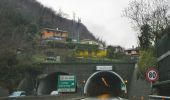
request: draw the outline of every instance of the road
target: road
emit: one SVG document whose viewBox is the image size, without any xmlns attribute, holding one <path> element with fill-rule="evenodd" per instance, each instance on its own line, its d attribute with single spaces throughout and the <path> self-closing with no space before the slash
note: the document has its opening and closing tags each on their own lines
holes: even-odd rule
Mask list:
<svg viewBox="0 0 170 100">
<path fill-rule="evenodd" d="M 113 98 L 114 97 L 110 98 L 101 98 L 89 97 L 90 98 L 85 98 L 80 100 L 126 100 L 128 99 L 124 99 L 119 97 Z"/>
<path fill-rule="evenodd" d="M 111 95 L 107 94 L 102 94 L 102 95 L 95 97 L 88 97 L 80 100 L 126 100 L 128 99 L 124 99 L 119 97 L 112 97 Z"/>
<path fill-rule="evenodd" d="M 0 98 L 0 100 L 15 100 L 13 99 L 18 100 L 126 100 L 128 99 L 124 99 L 119 97 L 107 97 L 107 95 L 95 97 L 91 97 L 83 96 L 84 95 L 80 96 L 67 95 L 63 96 L 27 96 L 23 97 L 11 98 L 6 97 L 2 98 Z"/>
<path fill-rule="evenodd" d="M 0 100 L 81 100 L 81 99 L 86 97 L 84 95 L 80 95 L 74 94 L 76 95 L 72 94 L 66 94 L 64 95 L 60 95 L 56 96 L 58 95 L 53 96 L 49 95 L 37 96 L 26 96 L 13 98 L 5 97 L 0 97 Z"/>
</svg>

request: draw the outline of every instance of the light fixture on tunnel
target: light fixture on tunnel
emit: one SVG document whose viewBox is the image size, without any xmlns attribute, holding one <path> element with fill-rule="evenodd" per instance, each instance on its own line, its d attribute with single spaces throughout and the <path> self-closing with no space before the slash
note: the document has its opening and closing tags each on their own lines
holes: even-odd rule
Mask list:
<svg viewBox="0 0 170 100">
<path fill-rule="evenodd" d="M 87 82 L 84 80 L 81 82 L 84 84 Z"/>
<path fill-rule="evenodd" d="M 105 86 L 109 87 L 109 86 L 105 79 L 103 77 L 101 78 L 102 80 L 105 85 Z"/>
<path fill-rule="evenodd" d="M 128 83 L 128 80 L 123 81 L 126 83 Z"/>
</svg>

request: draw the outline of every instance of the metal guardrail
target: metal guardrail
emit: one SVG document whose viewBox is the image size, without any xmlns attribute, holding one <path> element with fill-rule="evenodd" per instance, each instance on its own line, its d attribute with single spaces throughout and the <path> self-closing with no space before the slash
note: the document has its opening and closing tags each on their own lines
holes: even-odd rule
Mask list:
<svg viewBox="0 0 170 100">
<path fill-rule="evenodd" d="M 162 96 L 154 95 L 149 95 L 149 100 L 170 100 L 170 97 L 166 96 Z"/>
<path fill-rule="evenodd" d="M 168 56 L 170 55 L 170 50 L 168 51 L 160 56 L 161 57 L 157 58 L 158 63 L 159 62 L 164 59 Z"/>
<path fill-rule="evenodd" d="M 64 94 L 62 95 L 49 95 L 35 96 L 30 96 L 16 97 L 10 97 L 12 98 L 6 97 L 0 97 L 0 100 L 80 100 L 84 98 L 86 98 L 86 96 L 85 95 L 81 95 L 75 94 L 76 95 L 72 94 Z"/>
</svg>

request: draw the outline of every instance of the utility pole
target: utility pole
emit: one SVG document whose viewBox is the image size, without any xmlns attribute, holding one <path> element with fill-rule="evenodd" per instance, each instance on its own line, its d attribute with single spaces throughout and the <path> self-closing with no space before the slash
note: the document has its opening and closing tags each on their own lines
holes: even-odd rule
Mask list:
<svg viewBox="0 0 170 100">
<path fill-rule="evenodd" d="M 78 44 L 80 41 L 80 26 L 81 20 L 82 19 L 78 18 L 78 26 L 77 39 Z"/>
<path fill-rule="evenodd" d="M 75 22 L 76 14 L 77 13 L 73 12 L 73 17 L 71 27 L 71 31 L 72 35 L 68 36 L 73 38 L 76 39 L 76 33 L 75 29 L 76 23 L 75 25 L 76 20 Z"/>
</svg>

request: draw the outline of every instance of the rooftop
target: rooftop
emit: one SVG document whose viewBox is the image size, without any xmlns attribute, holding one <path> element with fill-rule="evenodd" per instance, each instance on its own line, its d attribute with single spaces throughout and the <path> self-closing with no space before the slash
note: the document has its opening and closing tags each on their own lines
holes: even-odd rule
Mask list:
<svg viewBox="0 0 170 100">
<path fill-rule="evenodd" d="M 44 28 L 41 30 L 46 30 L 58 32 L 66 32 L 68 31 L 59 30 L 58 28 L 56 29 Z"/>
</svg>

